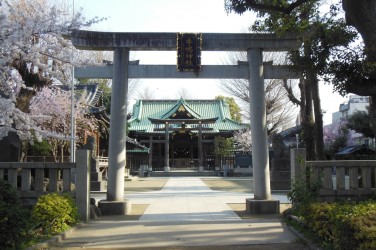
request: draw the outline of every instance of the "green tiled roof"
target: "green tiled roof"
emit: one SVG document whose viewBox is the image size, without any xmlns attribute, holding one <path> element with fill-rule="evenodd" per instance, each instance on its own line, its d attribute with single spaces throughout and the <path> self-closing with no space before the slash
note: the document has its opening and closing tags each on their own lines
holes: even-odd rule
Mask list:
<svg viewBox="0 0 376 250">
<path fill-rule="evenodd" d="M 150 122 L 149 118 L 162 119 L 171 119 L 173 114 L 182 106 L 183 106 L 187 113 L 191 115 L 193 119 L 200 119 L 219 118 L 214 124 L 208 124 L 208 127 L 214 130 L 211 132 L 232 131 L 247 128 L 247 124 L 239 123 L 231 119 L 229 105 L 222 100 L 187 100 L 181 99 L 179 100 L 138 100 L 133 107 L 133 113 L 132 117 L 129 121 L 130 125 L 130 131 L 153 132 L 154 127 L 155 125 Z"/>
</svg>

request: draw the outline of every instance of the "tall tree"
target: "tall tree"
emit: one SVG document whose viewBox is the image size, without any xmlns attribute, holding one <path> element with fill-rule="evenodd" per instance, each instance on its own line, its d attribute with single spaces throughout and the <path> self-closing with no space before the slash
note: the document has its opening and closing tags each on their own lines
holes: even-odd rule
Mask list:
<svg viewBox="0 0 376 250">
<path fill-rule="evenodd" d="M 351 139 L 350 132 L 346 125 L 346 121 L 341 121 L 339 122 L 333 123 L 324 127 L 324 138 L 325 148 L 326 154 L 330 156 L 331 159 L 334 159 L 336 153 L 341 149 L 347 146 L 352 144 Z"/>
<path fill-rule="evenodd" d="M 228 106 L 229 104 L 230 114 L 232 119 L 238 122 L 242 121 L 241 120 L 241 114 L 240 112 L 241 110 L 237 103 L 235 101 L 233 97 L 227 97 L 220 95 L 218 96 L 216 96 L 215 99 L 219 100 L 223 100 Z"/>
<path fill-rule="evenodd" d="M 363 111 L 357 111 L 352 114 L 352 115 L 348 117 L 346 126 L 350 129 L 362 134 L 362 135 L 366 137 L 375 138 L 375 134 L 373 130 L 371 128 L 371 121 L 370 117 L 368 113 Z"/>
<path fill-rule="evenodd" d="M 63 162 L 63 153 L 68 144 L 70 133 L 70 93 L 57 87 L 45 87 L 40 91 L 38 91 L 36 95 L 30 100 L 30 115 L 34 117 L 38 123 L 39 128 L 44 131 L 49 131 L 51 135 L 47 139 L 50 145 L 51 145 L 52 153 L 57 162 L 59 152 L 61 157 L 61 162 Z M 75 118 L 77 130 L 77 142 L 82 144 L 85 137 L 85 131 L 96 131 L 98 126 L 96 119 L 90 114 L 89 109 L 86 105 L 85 100 L 86 95 L 81 95 L 81 99 L 75 101 Z M 59 137 L 55 135 L 60 135 Z"/>
<path fill-rule="evenodd" d="M 225 0 L 225 5 L 228 11 L 234 11 L 240 14 L 249 10 L 257 11 L 258 18 L 252 28 L 254 31 L 262 31 L 275 32 L 281 35 L 287 32 L 293 32 L 298 35 L 302 42 L 302 47 L 298 53 L 291 53 L 290 58 L 293 64 L 297 66 L 297 70 L 303 73 L 300 82 L 300 87 L 302 100 L 301 107 L 303 131 L 305 141 L 307 148 L 307 157 L 310 159 L 324 159 L 323 126 L 322 114 L 319 93 L 318 77 L 327 67 L 327 63 L 330 58 L 330 54 L 334 47 L 346 46 L 355 38 L 355 34 L 351 29 L 347 29 L 346 25 L 343 19 L 338 17 L 338 8 L 334 5 L 332 5 L 329 12 L 324 15 L 318 10 L 323 1 L 319 0 L 284 0 L 280 1 L 260 0 L 250 0 L 246 1 L 236 0 Z"/>
<path fill-rule="evenodd" d="M 336 83 L 347 92 L 353 93 L 364 96 L 370 96 L 371 100 L 369 110 L 371 128 L 376 135 L 376 62 L 376 33 L 375 29 L 376 25 L 376 1 L 368 0 L 350 1 L 352 0 L 342 0 L 342 6 L 345 11 L 347 24 L 355 27 L 362 37 L 364 42 L 363 53 L 350 53 L 339 59 L 342 59 L 339 64 L 339 68 L 333 67 L 338 70 L 338 74 L 334 76 L 334 79 L 340 79 Z M 346 63 L 351 62 L 350 66 Z"/>
<path fill-rule="evenodd" d="M 295 115 L 293 104 L 289 102 L 288 93 L 293 94 L 295 89 L 289 85 L 290 88 L 288 92 L 284 89 L 283 80 L 270 79 L 272 80 L 265 80 L 266 106 L 266 119 L 268 126 L 268 136 L 280 130 L 290 127 L 294 125 Z M 247 79 L 228 79 L 224 80 L 220 80 L 219 84 L 221 89 L 241 102 L 241 110 L 245 118 L 248 120 L 250 119 L 249 107 L 250 103 L 249 90 L 249 84 Z M 269 52 L 264 54 L 264 61 L 271 61 L 275 64 L 283 64 L 286 60 L 286 53 Z M 246 61 L 247 57 L 245 52 L 238 52 L 234 53 L 229 53 L 225 63 L 230 64 L 237 64 L 238 61 Z"/>
</svg>

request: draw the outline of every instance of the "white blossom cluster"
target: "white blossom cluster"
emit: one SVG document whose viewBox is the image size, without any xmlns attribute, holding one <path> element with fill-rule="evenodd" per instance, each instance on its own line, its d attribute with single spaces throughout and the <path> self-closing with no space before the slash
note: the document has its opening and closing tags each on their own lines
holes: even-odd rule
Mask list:
<svg viewBox="0 0 376 250">
<path fill-rule="evenodd" d="M 31 74 L 38 77 L 42 85 L 65 84 L 70 84 L 72 65 L 81 65 L 87 62 L 73 58 L 73 48 L 70 41 L 63 37 L 72 29 L 77 29 L 89 26 L 100 20 L 96 19 L 85 21 L 80 11 L 73 15 L 67 6 L 58 6 L 50 0 L 0 0 L 0 140 L 11 131 L 16 132 L 22 140 L 52 136 L 65 137 L 65 131 L 51 131 L 40 125 L 40 116 L 44 116 L 43 110 L 38 114 L 28 112 L 17 107 L 17 103 L 20 92 L 25 88 L 39 90 L 26 76 Z"/>
<path fill-rule="evenodd" d="M 246 130 L 240 130 L 235 132 L 234 134 L 234 138 L 235 142 L 237 145 L 238 149 L 245 152 L 249 152 L 252 150 L 251 137 L 251 131 L 248 129 L 244 129 Z"/>
<path fill-rule="evenodd" d="M 50 136 L 54 134 L 59 136 L 58 139 L 68 140 L 70 132 L 70 117 L 71 113 L 70 106 L 70 100 L 71 96 L 69 91 L 66 91 L 54 86 L 45 87 L 32 98 L 30 102 L 30 114 L 34 119 L 43 131 L 48 131 L 52 134 Z M 81 95 L 81 99 L 75 101 L 75 120 L 79 130 L 77 134 L 83 134 L 82 130 L 86 130 L 93 131 L 97 129 L 98 125 L 95 118 L 89 114 L 83 95 Z"/>
</svg>

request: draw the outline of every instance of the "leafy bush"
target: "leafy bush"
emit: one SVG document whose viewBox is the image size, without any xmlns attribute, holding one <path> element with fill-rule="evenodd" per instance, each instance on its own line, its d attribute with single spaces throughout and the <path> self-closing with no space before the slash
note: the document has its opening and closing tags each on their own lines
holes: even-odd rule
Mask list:
<svg viewBox="0 0 376 250">
<path fill-rule="evenodd" d="M 70 196 L 64 195 L 60 195 L 56 193 L 52 193 L 39 197 L 37 202 L 34 206 L 32 210 L 32 215 L 34 219 L 40 222 L 45 233 L 50 234 L 56 234 L 64 231 L 70 228 L 70 226 L 78 222 L 79 220 L 79 216 L 77 207 L 75 205 L 74 200 Z"/>
<path fill-rule="evenodd" d="M 30 236 L 28 232 L 28 228 L 30 228 L 31 223 L 29 210 L 23 208 L 18 199 L 16 191 L 12 186 L 3 180 L 0 179 L 0 249 L 19 249 L 27 240 L 28 242 Z"/>
<path fill-rule="evenodd" d="M 324 244 L 323 244 L 327 249 L 376 249 L 376 201 L 364 201 L 357 203 L 352 202 L 342 203 L 314 203 L 309 205 L 305 220 L 306 224 Z"/>
<path fill-rule="evenodd" d="M 315 181 L 311 181 L 310 177 L 312 174 L 311 170 L 307 168 L 305 172 L 301 175 L 296 176 L 294 180 L 291 185 L 291 190 L 288 192 L 287 197 L 291 202 L 293 206 L 292 208 L 294 214 L 300 216 L 304 216 L 307 212 L 308 205 L 316 201 L 319 195 L 319 191 L 322 185 L 321 178 L 319 178 Z"/>
</svg>

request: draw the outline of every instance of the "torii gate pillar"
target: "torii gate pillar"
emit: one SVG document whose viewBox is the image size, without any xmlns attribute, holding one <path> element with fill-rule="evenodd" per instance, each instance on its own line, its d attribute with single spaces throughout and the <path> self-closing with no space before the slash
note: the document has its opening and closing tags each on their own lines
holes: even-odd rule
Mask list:
<svg viewBox="0 0 376 250">
<path fill-rule="evenodd" d="M 129 213 L 131 205 L 129 201 L 124 199 L 124 174 L 126 162 L 126 139 L 127 117 L 127 104 L 128 82 L 129 48 L 115 48 L 114 51 L 113 77 L 112 88 L 110 123 L 109 148 L 109 161 L 107 189 L 107 200 L 100 201 L 98 205 L 101 210 L 102 214 L 112 214 L 124 215 Z"/>
<path fill-rule="evenodd" d="M 269 158 L 267 134 L 265 97 L 263 61 L 262 56 L 262 49 L 259 48 L 247 49 L 247 58 L 249 66 L 249 75 L 250 112 L 251 128 L 252 135 L 251 139 L 252 143 L 252 160 L 254 180 L 253 179 L 254 189 L 254 199 L 246 199 L 246 208 L 249 213 L 254 214 L 272 214 L 279 213 L 279 200 L 271 200 L 270 178 L 269 163 Z"/>
</svg>

